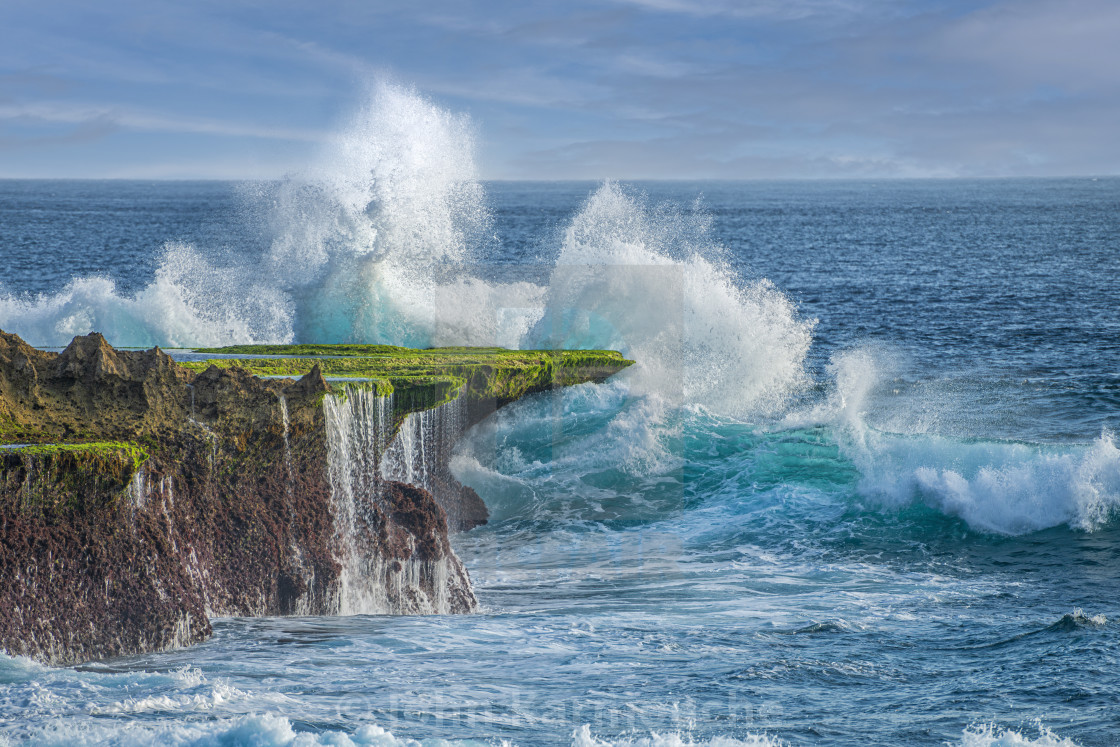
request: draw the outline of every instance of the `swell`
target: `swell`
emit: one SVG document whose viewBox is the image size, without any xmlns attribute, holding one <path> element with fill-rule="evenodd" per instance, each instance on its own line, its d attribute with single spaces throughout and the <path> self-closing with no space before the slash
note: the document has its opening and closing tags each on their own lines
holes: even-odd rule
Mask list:
<svg viewBox="0 0 1120 747">
<path fill-rule="evenodd" d="M 583 387 L 518 403 L 470 432 L 451 461 L 456 477 L 486 497 L 493 517 L 519 529 L 586 531 L 588 527 L 671 526 L 673 531 L 709 546 L 751 541 L 772 547 L 802 540 L 833 542 L 839 526 L 864 535 L 894 532 L 894 544 L 946 533 L 955 521 L 982 535 L 1020 535 L 1056 527 L 1091 533 L 1114 525 L 1120 513 L 1120 450 L 1107 432 L 1088 444 L 1036 444 L 881 431 L 836 411 L 819 422 L 751 424 L 699 408 L 666 409 L 653 404 L 649 395 L 636 395 L 630 382 L 620 381 L 594 388 Z"/>
</svg>

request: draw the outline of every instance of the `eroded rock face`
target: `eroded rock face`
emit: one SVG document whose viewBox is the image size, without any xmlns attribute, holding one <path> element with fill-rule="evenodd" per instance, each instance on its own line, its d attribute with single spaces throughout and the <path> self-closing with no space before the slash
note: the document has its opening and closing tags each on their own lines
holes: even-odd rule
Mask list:
<svg viewBox="0 0 1120 747">
<path fill-rule="evenodd" d="M 202 640 L 210 634 L 210 615 L 336 614 L 348 610 L 346 579 L 376 567 L 385 594 L 370 596 L 370 613 L 469 612 L 477 605 L 466 572 L 448 543 L 446 514 L 427 491 L 403 484 L 380 483 L 351 497 L 363 516 L 359 529 L 340 532 L 329 479 L 322 399 L 330 389 L 317 369 L 297 381 L 261 379 L 241 370 L 212 368 L 195 375 L 157 349 L 139 352 L 113 350 L 100 334 L 78 337 L 60 355 L 36 350 L 15 336 L 0 332 L 0 443 L 131 442 L 143 449 L 147 461 L 114 468 L 111 445 L 91 453 L 0 452 L 0 649 L 57 664 L 163 649 Z M 356 546 L 360 568 L 347 568 Z"/>
<path fill-rule="evenodd" d="M 157 511 L 138 511 L 121 497 L 132 483 L 132 464 L 121 471 L 83 463 L 84 455 L 42 455 L 31 457 L 12 452 L 0 456 L 0 601 L 0 645 L 11 654 L 27 655 L 50 663 L 66 663 L 181 645 L 205 638 L 211 633 L 203 596 L 171 544 L 170 518 Z"/>
</svg>

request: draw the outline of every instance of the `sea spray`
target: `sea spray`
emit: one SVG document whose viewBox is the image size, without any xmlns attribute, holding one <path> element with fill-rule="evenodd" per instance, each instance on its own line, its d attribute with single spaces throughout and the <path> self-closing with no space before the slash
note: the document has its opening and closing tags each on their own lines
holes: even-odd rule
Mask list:
<svg viewBox="0 0 1120 747">
<path fill-rule="evenodd" d="M 815 322 L 801 318 L 791 301 L 766 281 L 744 283 L 727 267 L 722 249 L 709 237 L 710 218 L 700 207 L 686 212 L 669 205 L 652 205 L 644 197 L 607 182 L 591 195 L 563 234 L 560 253 L 545 294 L 545 314 L 522 341 L 521 348 L 617 348 L 638 362 L 611 386 L 562 393 L 564 419 L 570 422 L 584 409 L 569 402 L 606 396 L 612 402 L 592 405 L 592 410 L 611 413 L 581 439 L 554 438 L 546 462 L 553 469 L 517 468 L 516 473 L 563 472 L 568 460 L 580 464 L 579 474 L 611 474 L 621 470 L 643 484 L 681 469 L 681 423 L 699 411 L 743 420 L 768 419 L 781 413 L 787 402 L 810 384 L 804 366 Z M 455 460 L 455 472 L 493 500 L 494 491 L 532 494 L 536 475 L 514 482 L 498 479 L 467 443 Z M 539 413 L 542 425 L 557 424 L 557 412 Z M 589 490 L 584 480 L 570 486 L 577 494 L 605 492 Z M 525 414 L 531 406 L 522 402 L 517 411 Z"/>
<path fill-rule="evenodd" d="M 646 199 L 607 182 L 589 198 L 564 233 L 559 256 L 545 298 L 546 312 L 521 347 L 596 348 L 619 349 L 638 362 L 628 374 L 637 393 L 655 395 L 671 406 L 700 405 L 721 413 L 745 416 L 778 413 L 789 396 L 805 385 L 804 360 L 810 346 L 814 321 L 800 318 L 793 303 L 768 281 L 740 282 L 727 265 L 721 248 L 710 239 L 708 215 L 699 209 L 688 212 L 667 205 L 651 206 Z"/>
<path fill-rule="evenodd" d="M 75 278 L 59 293 L 28 297 L 18 293 L 0 294 L 0 327 L 39 345 L 65 345 L 75 335 L 101 330 L 115 345 L 181 347 L 243 343 L 330 342 L 392 343 L 420 347 L 436 344 L 515 345 L 534 317 L 540 289 L 530 284 L 491 285 L 458 270 L 490 237 L 490 220 L 482 188 L 475 176 L 473 130 L 468 117 L 449 113 L 412 89 L 384 82 L 371 86 L 365 103 L 309 169 L 278 182 L 244 187 L 246 210 L 271 232 L 264 257 L 251 250 L 215 250 L 174 242 L 167 243 L 154 278 L 133 296 L 120 293 L 112 280 L 98 277 Z"/>
<path fill-rule="evenodd" d="M 302 174 L 279 184 L 260 201 L 269 205 L 274 238 L 266 264 L 296 305 L 294 336 L 302 341 L 377 342 L 423 347 L 453 338 L 456 344 L 494 344 L 493 335 L 475 325 L 490 314 L 479 314 L 478 282 L 456 294 L 453 317 L 440 312 L 449 291 L 461 286 L 457 267 L 469 261 L 492 230 L 484 193 L 475 173 L 473 128 L 468 117 L 445 111 L 412 89 L 383 82 L 372 86 L 366 101 L 328 146 L 317 163 Z"/>
<path fill-rule="evenodd" d="M 479 276 L 477 263 L 488 261 L 493 231 L 484 191 L 475 174 L 473 127 L 467 117 L 449 113 L 410 88 L 383 82 L 372 85 L 364 103 L 308 169 L 278 182 L 244 187 L 247 208 L 270 233 L 266 254 L 228 249 L 210 259 L 200 247 L 168 242 L 154 280 L 132 296 L 121 295 L 110 279 L 77 277 L 59 294 L 35 297 L 0 296 L 0 326 L 41 345 L 65 345 L 73 335 L 100 329 L 117 345 L 190 346 L 261 342 L 367 342 L 413 346 L 478 345 L 622 348 L 641 356 L 649 390 L 735 412 L 772 411 L 799 384 L 812 324 L 798 319 L 790 301 L 767 282 L 737 282 L 708 233 L 708 215 L 650 206 L 611 183 L 597 190 L 564 233 L 558 264 L 548 289 L 528 282 L 499 283 Z"/>
<path fill-rule="evenodd" d="M 291 337 L 291 303 L 279 287 L 242 266 L 213 267 L 195 248 L 172 241 L 163 248 L 163 257 L 154 279 L 134 296 L 121 295 L 113 281 L 102 277 L 73 278 L 60 293 L 29 296 L 16 293 L 0 296 L 0 328 L 17 333 L 33 344 L 44 346 L 65 346 L 74 336 L 101 330 L 115 345 L 176 347 L 226 344 L 255 341 L 285 341 Z"/>
</svg>

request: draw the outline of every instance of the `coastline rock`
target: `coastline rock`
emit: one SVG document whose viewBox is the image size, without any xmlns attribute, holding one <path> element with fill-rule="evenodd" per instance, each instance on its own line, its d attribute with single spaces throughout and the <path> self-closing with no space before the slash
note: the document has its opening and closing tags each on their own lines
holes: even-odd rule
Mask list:
<svg viewBox="0 0 1120 747">
<path fill-rule="evenodd" d="M 366 357 L 299 358 L 229 360 L 181 364 L 160 350 L 116 350 L 98 333 L 76 337 L 60 354 L 38 350 L 0 330 L 0 444 L 23 446 L 0 448 L 0 650 L 57 665 L 188 645 L 210 636 L 213 616 L 466 613 L 478 607 L 468 574 L 451 547 L 447 533 L 487 523 L 488 511 L 478 494 L 454 479 L 447 464 L 461 430 L 527 393 L 607 378 L 631 363 L 612 351 L 411 350 L 381 346 L 350 346 Z M 421 488 L 381 474 L 380 457 L 393 443 L 404 444 L 400 429 L 412 414 L 441 415 L 454 403 L 457 427 L 439 429 L 438 448 L 428 448 Z M 367 382 L 332 390 L 323 370 Z"/>
<path fill-rule="evenodd" d="M 57 665 L 186 645 L 208 637 L 211 616 L 310 615 L 337 614 L 342 604 L 341 553 L 326 465 L 327 458 L 321 398 L 330 388 L 318 371 L 297 381 L 261 379 L 242 370 L 211 368 L 198 375 L 181 367 L 162 351 L 117 351 L 98 334 L 77 338 L 59 355 L 35 350 L 14 335 L 0 333 L 0 434 L 4 443 L 86 442 L 88 448 L 44 447 L 0 450 L 0 649 Z M 470 612 L 477 604 L 465 572 L 447 541 L 446 517 L 429 493 L 408 486 L 388 487 L 391 509 L 369 511 L 364 552 L 390 562 L 443 561 L 462 579 L 441 610 L 424 601 L 440 595 L 430 582 L 387 602 L 381 613 Z M 118 452 L 138 447 L 145 459 L 128 459 Z M 372 505 L 376 496 L 355 496 Z"/>
</svg>

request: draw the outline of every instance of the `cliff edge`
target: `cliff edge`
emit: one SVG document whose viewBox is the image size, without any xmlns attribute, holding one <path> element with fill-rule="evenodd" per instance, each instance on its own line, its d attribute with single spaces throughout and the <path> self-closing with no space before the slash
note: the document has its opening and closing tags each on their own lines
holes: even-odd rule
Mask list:
<svg viewBox="0 0 1120 747">
<path fill-rule="evenodd" d="M 423 426 L 424 413 L 454 409 L 460 431 L 503 404 L 534 390 L 605 378 L 630 364 L 615 353 L 568 360 L 550 353 L 516 355 L 510 351 L 408 351 L 386 356 L 363 350 L 316 360 L 286 347 L 281 358 L 239 360 L 227 357 L 183 366 L 161 350 L 117 351 L 98 333 L 76 338 L 61 354 L 36 350 L 14 335 L 0 332 L 0 513 L 0 650 L 58 665 L 186 645 L 207 638 L 212 616 L 462 613 L 477 607 L 468 575 L 450 546 L 448 512 L 453 512 L 452 529 L 485 521 L 485 505 L 472 491 L 457 484 L 437 459 L 418 476 L 384 467 L 406 429 Z M 345 368 L 349 383 L 328 383 L 323 370 Z M 390 358 L 398 364 L 373 372 L 373 362 Z M 300 378 L 263 378 L 259 374 Z"/>
</svg>

